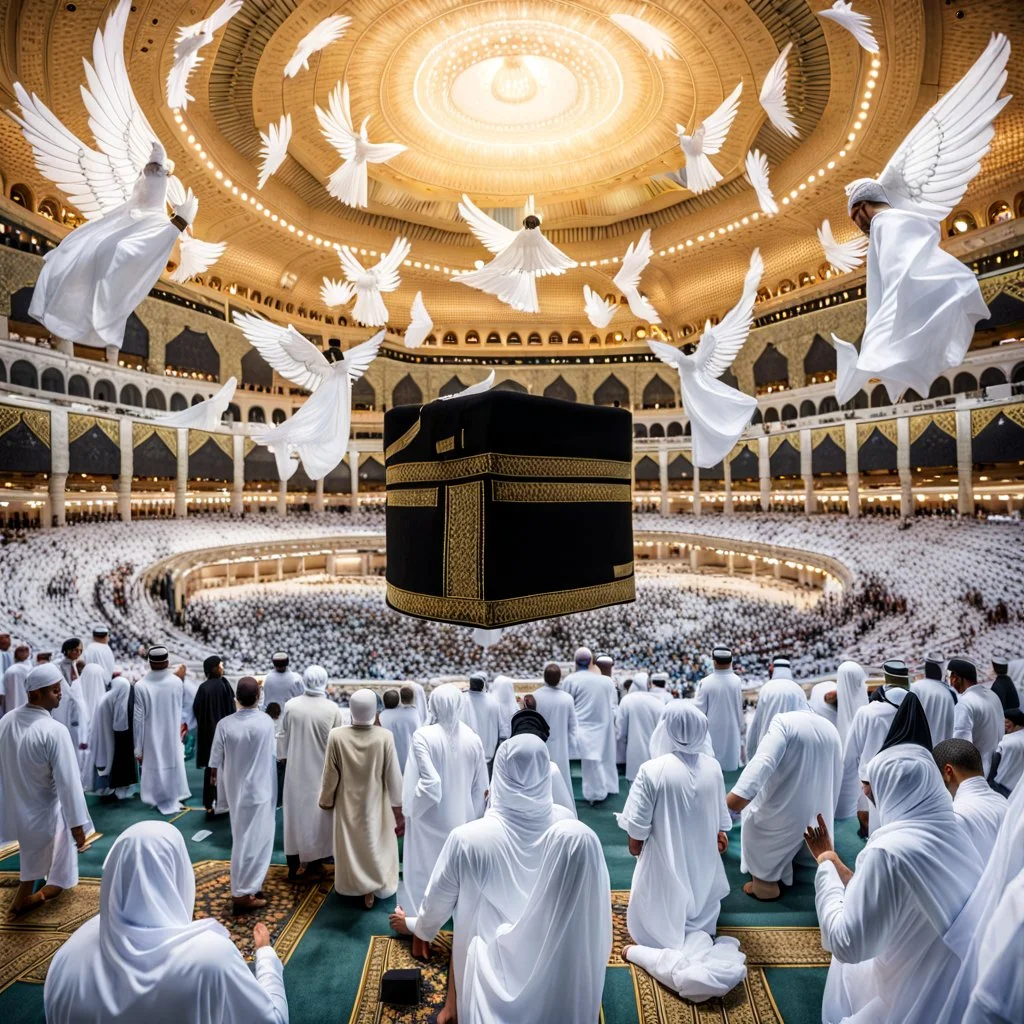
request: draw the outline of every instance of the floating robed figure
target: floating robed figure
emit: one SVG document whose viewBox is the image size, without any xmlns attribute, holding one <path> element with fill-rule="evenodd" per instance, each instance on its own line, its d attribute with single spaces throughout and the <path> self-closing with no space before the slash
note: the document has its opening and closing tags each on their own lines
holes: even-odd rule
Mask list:
<svg viewBox="0 0 1024 1024">
<path fill-rule="evenodd" d="M 221 425 L 222 417 L 233 398 L 237 384 L 236 378 L 232 376 L 212 397 L 183 410 L 159 418 L 157 422 L 162 426 L 212 431 Z"/>
</svg>

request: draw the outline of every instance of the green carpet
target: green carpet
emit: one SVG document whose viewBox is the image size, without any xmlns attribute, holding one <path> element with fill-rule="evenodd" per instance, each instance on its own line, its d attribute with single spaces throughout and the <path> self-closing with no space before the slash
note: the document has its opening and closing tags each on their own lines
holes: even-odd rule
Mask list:
<svg viewBox="0 0 1024 1024">
<path fill-rule="evenodd" d="M 346 1023 L 357 995 L 370 937 L 388 933 L 387 917 L 395 899 L 379 902 L 373 911 L 364 911 L 359 900 L 343 898 L 331 891 L 284 968 L 292 1023 L 300 1024 Z M 741 892 L 743 877 L 739 870 L 739 825 L 732 830 L 725 863 L 732 891 L 723 903 L 719 927 L 815 926 L 813 869 L 798 867 L 793 886 L 774 904 L 760 904 Z M 820 1005 L 826 971 L 822 968 L 768 967 L 763 969 L 774 1000 L 786 1024 L 815 1024 L 820 1018 Z M 613 890 L 629 890 L 634 861 L 628 852 L 625 833 L 616 826 L 613 812 L 622 809 L 628 788 L 624 779 L 619 795 L 592 809 L 582 802 L 578 766 L 574 765 L 573 783 L 581 820 L 593 827 L 603 842 Z M 106 804 L 88 797 L 95 827 L 103 835 L 80 860 L 81 877 L 99 878 L 105 856 L 119 833 L 133 822 L 160 816 L 137 799 L 121 804 Z M 193 862 L 230 859 L 230 827 L 226 816 L 207 823 L 201 808 L 183 813 L 172 821 L 186 839 Z M 604 999 L 604 1017 L 608 1024 L 641 1024 L 631 970 L 608 967 Z M 16 981 L 0 994 L 0 1016 L 6 1024 L 39 1024 L 43 1019 L 41 985 Z M 836 839 L 838 852 L 851 865 L 863 844 L 856 836 L 856 822 L 841 823 Z M 283 864 L 280 810 L 274 863 Z M 188 770 L 193 793 L 201 793 L 201 771 Z M 17 871 L 17 854 L 0 861 L 0 871 Z M 197 843 L 191 837 L 203 829 L 213 834 Z M 726 774 L 727 787 L 738 777 L 738 772 Z"/>
</svg>

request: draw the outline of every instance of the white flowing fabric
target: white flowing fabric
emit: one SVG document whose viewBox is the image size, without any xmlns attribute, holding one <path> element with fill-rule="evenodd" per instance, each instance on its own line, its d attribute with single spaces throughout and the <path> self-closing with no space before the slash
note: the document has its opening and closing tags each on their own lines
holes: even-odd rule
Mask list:
<svg viewBox="0 0 1024 1024">
<path fill-rule="evenodd" d="M 762 686 L 759 692 L 754 714 L 747 731 L 746 746 L 746 754 L 748 762 L 755 756 L 760 740 L 766 733 L 774 717 L 780 713 L 808 708 L 808 702 L 803 689 L 790 678 L 773 678 Z"/>
<path fill-rule="evenodd" d="M 835 724 L 841 740 L 844 744 L 857 711 L 869 702 L 866 681 L 866 672 L 857 662 L 845 661 L 838 666 L 836 682 L 837 698 L 837 716 Z"/>
<path fill-rule="evenodd" d="M 277 780 L 276 734 L 273 720 L 256 707 L 240 709 L 217 722 L 209 759 L 209 767 L 217 769 L 217 811 L 229 811 L 232 840 L 230 875 L 232 895 L 235 899 L 261 891 L 273 854 L 276 820 Z"/>
<path fill-rule="evenodd" d="M 614 686 L 609 678 L 596 673 L 578 671 L 567 678 L 566 683 L 571 683 L 577 722 L 577 739 L 582 771 L 583 799 L 590 801 L 599 801 L 619 791 L 619 779 L 616 766 L 615 735 L 614 720 L 618 704 Z"/>
<path fill-rule="evenodd" d="M 571 786 L 570 759 L 570 749 L 578 743 L 578 725 L 573 696 L 556 687 L 544 686 L 534 692 L 537 712 L 545 719 L 550 730 L 547 745 L 552 762 L 557 764 L 566 786 Z"/>
<path fill-rule="evenodd" d="M 515 690 L 513 680 L 506 676 L 500 675 L 494 678 L 490 693 L 498 703 L 501 713 L 499 735 L 501 739 L 508 738 L 511 734 L 511 720 L 513 716 L 519 709 L 515 697 Z"/>
<path fill-rule="evenodd" d="M 5 714 L 26 703 L 26 692 L 24 686 L 25 679 L 31 669 L 28 660 L 11 664 L 4 674 L 2 687 L 5 701 Z"/>
<path fill-rule="evenodd" d="M 838 708 L 826 702 L 824 698 L 827 693 L 834 691 L 838 694 L 837 683 L 831 680 L 827 680 L 818 683 L 813 686 L 808 699 L 811 710 L 831 723 L 837 726 L 838 714 Z"/>
<path fill-rule="evenodd" d="M 284 828 L 284 851 L 286 855 L 297 855 L 303 865 L 333 855 L 333 814 L 319 807 L 318 800 L 322 782 L 328 737 L 332 729 L 345 724 L 341 708 L 328 699 L 323 691 L 307 689 L 305 693 L 288 701 L 283 709 L 277 756 L 287 761 L 284 782 L 283 806 Z"/>
<path fill-rule="evenodd" d="M 743 697 L 741 680 L 730 668 L 715 670 L 699 682 L 694 699 L 697 708 L 704 713 L 708 721 L 708 731 L 715 757 L 725 772 L 735 770 L 741 764 L 741 746 L 743 731 Z"/>
<path fill-rule="evenodd" d="M 997 749 L 1000 754 L 1000 759 L 994 782 L 1010 791 L 1016 790 L 1024 773 L 1024 729 L 1005 734 Z"/>
<path fill-rule="evenodd" d="M 255 979 L 224 926 L 210 916 L 193 921 L 195 878 L 182 834 L 165 822 L 143 821 L 130 826 L 116 839 L 104 863 L 100 891 L 100 913 L 83 924 L 53 956 L 44 987 L 45 1016 L 49 1024 L 112 1024 L 119 1021 L 217 1021 L 226 1024 L 288 1024 L 288 1010 L 281 962 L 271 946 L 255 952 Z"/>
<path fill-rule="evenodd" d="M 978 852 L 983 868 L 987 863 L 1009 805 L 1005 797 L 991 789 L 983 776 L 975 776 L 960 783 L 953 798 L 953 810 Z"/>
<path fill-rule="evenodd" d="M 609 875 L 597 834 L 578 821 L 564 821 L 551 826 L 547 833 L 537 881 L 519 918 L 513 923 L 500 926 L 495 933 L 482 932 L 470 943 L 459 1013 L 468 1024 L 520 1024 L 525 1021 L 557 1021 L 561 1024 L 593 1024 L 598 1018 L 612 936 Z"/>
<path fill-rule="evenodd" d="M 50 713 L 53 720 L 62 723 L 69 731 L 82 777 L 83 786 L 88 790 L 92 785 L 91 770 L 87 772 L 87 766 L 95 765 L 95 753 L 92 735 L 96 709 L 83 700 L 83 692 L 80 677 L 70 681 L 65 677 L 62 686 L 61 703 Z M 84 744 L 86 750 L 81 749 Z"/>
<path fill-rule="evenodd" d="M 707 732 L 707 719 L 691 702 L 677 701 L 664 709 L 665 728 L 674 751 L 642 764 L 630 790 L 623 811 L 616 815 L 617 823 L 630 837 L 644 842 L 633 876 L 627 915 L 629 934 L 642 945 L 658 948 L 682 949 L 687 935 L 696 929 L 714 936 L 722 898 L 729 894 L 729 886 L 717 847 L 718 832 L 728 832 L 733 824 L 726 803 L 722 770 L 717 761 L 700 752 Z"/>
<path fill-rule="evenodd" d="M 288 669 L 281 671 L 274 669 L 266 674 L 263 680 L 260 705 L 261 710 L 273 703 L 277 703 L 283 712 L 285 704 L 292 698 L 301 695 L 304 689 L 304 685 L 300 674 Z"/>
<path fill-rule="evenodd" d="M 412 742 L 413 735 L 421 724 L 419 713 L 415 705 L 400 705 L 392 709 L 386 708 L 380 712 L 379 720 L 381 726 L 387 729 L 392 735 L 395 746 L 399 770 L 404 772 Z"/>
<path fill-rule="evenodd" d="M 632 782 L 636 777 L 641 765 L 650 758 L 650 740 L 665 707 L 664 703 L 649 692 L 630 692 L 623 697 L 618 707 L 616 730 L 616 739 L 626 743 L 626 762 L 625 778 Z"/>
<path fill-rule="evenodd" d="M 972 932 L 980 918 L 958 920 L 982 872 L 977 854 L 956 818 L 931 753 L 916 745 L 900 744 L 881 752 L 870 762 L 866 774 L 879 810 L 880 824 L 857 859 L 852 879 L 845 888 L 830 860 L 819 864 L 815 881 L 817 910 L 823 947 L 833 954 L 822 1007 L 822 1024 L 934 1024 L 967 946 L 950 934 L 953 924 Z"/>
<path fill-rule="evenodd" d="M 1003 710 L 999 697 L 989 688 L 979 684 L 968 687 L 958 700 L 954 713 L 954 724 L 953 737 L 969 740 L 977 747 L 982 757 L 984 775 L 988 775 L 992 755 L 1005 734 Z"/>
<path fill-rule="evenodd" d="M 47 879 L 49 884 L 68 888 L 78 883 L 78 854 L 70 833 L 70 827 L 83 826 L 89 831 L 89 817 L 75 754 L 68 731 L 41 707 L 25 704 L 4 715 L 0 722 L 0 836 L 20 843 L 20 881 Z"/>
<path fill-rule="evenodd" d="M 869 810 L 869 832 L 878 826 L 877 806 L 868 802 L 862 792 L 861 783 L 865 778 L 867 764 L 879 752 L 900 704 L 909 691 L 900 687 L 886 686 L 884 690 L 887 701 L 870 701 L 855 714 L 844 744 L 842 788 L 836 810 L 836 818 L 850 818 L 859 810 Z"/>
<path fill-rule="evenodd" d="M 564 778 L 558 766 L 554 761 L 550 761 L 550 769 L 553 803 L 569 811 L 574 818 L 578 816 L 571 789 L 571 782 Z"/>
<path fill-rule="evenodd" d="M 745 954 L 739 949 L 739 941 L 732 937 L 720 937 L 715 939 L 700 930 L 688 933 L 680 949 L 662 949 L 639 945 L 628 946 L 627 960 L 640 967 L 668 988 L 691 1002 L 703 1002 L 709 999 L 722 997 L 743 981 L 747 974 Z"/>
<path fill-rule="evenodd" d="M 136 758 L 141 757 L 141 798 L 144 803 L 154 806 L 163 814 L 174 813 L 190 793 L 184 759 L 184 749 L 181 736 L 181 726 L 184 720 L 183 707 L 184 686 L 181 680 L 168 669 L 152 670 L 135 685 L 134 728 L 134 745 Z"/>
<path fill-rule="evenodd" d="M 929 727 L 933 746 L 953 736 L 955 712 L 955 692 L 947 685 L 940 681 L 926 678 L 912 683 L 909 690 L 920 699 Z"/>
<path fill-rule="evenodd" d="M 486 692 L 470 690 L 462 694 L 461 720 L 471 728 L 480 738 L 484 752 L 485 760 L 489 762 L 493 759 L 500 738 L 508 735 L 508 728 L 502 734 L 502 712 L 495 698 Z"/>
<path fill-rule="evenodd" d="M 741 841 L 741 870 L 762 881 L 792 884 L 793 859 L 804 847 L 804 831 L 821 814 L 831 834 L 842 777 L 842 751 L 835 726 L 805 708 L 801 710 L 776 714 L 732 791 L 735 795 L 752 801 L 742 812 Z"/>
<path fill-rule="evenodd" d="M 94 765 L 98 769 L 105 770 L 100 774 L 108 774 L 114 763 L 115 749 L 115 732 L 126 732 L 129 727 L 127 710 L 132 686 L 126 678 L 119 676 L 112 680 L 110 689 L 101 701 L 92 720 L 89 743 Z M 127 787 L 124 795 L 134 791 L 133 787 Z"/>
<path fill-rule="evenodd" d="M 429 701 L 430 712 L 436 724 L 424 726 L 415 732 L 403 779 L 403 811 L 406 821 L 403 849 L 403 870 L 398 902 L 410 914 L 416 914 L 443 847 L 452 829 L 484 814 L 484 795 L 488 787 L 487 772 L 482 743 L 476 733 L 460 720 L 463 695 L 453 684 L 445 684 L 432 690 Z"/>
<path fill-rule="evenodd" d="M 86 750 L 77 749 L 83 785 L 87 791 L 92 791 L 96 761 L 94 749 L 91 742 L 91 723 L 97 714 L 101 703 L 107 694 L 107 682 L 112 683 L 113 677 L 107 673 L 103 665 L 97 662 L 87 663 L 75 685 L 77 702 L 80 710 L 80 717 L 84 715 L 87 729 L 82 733 L 80 721 L 80 741 L 88 746 Z M 96 645 L 101 648 L 109 653 L 109 648 L 104 645 Z"/>
</svg>

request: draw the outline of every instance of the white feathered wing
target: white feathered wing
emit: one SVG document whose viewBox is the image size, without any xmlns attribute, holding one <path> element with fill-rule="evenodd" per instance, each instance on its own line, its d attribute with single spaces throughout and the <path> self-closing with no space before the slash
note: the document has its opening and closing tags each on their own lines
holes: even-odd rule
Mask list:
<svg viewBox="0 0 1024 1024">
<path fill-rule="evenodd" d="M 168 74 L 166 85 L 166 99 L 169 107 L 185 109 L 193 98 L 187 91 L 188 79 L 192 72 L 203 60 L 199 51 L 211 42 L 215 33 L 240 11 L 244 0 L 226 0 L 208 17 L 200 22 L 179 28 L 174 53 L 174 62 Z"/>
<path fill-rule="evenodd" d="M 878 53 L 879 47 L 871 29 L 871 22 L 869 17 L 853 10 L 852 0 L 836 0 L 831 8 L 817 12 L 819 17 L 830 20 L 839 25 L 851 33 L 862 48 L 871 53 Z"/>
<path fill-rule="evenodd" d="M 660 316 L 649 301 L 639 293 L 639 284 L 642 273 L 649 263 L 653 253 L 650 241 L 650 229 L 644 231 L 637 243 L 631 243 L 622 259 L 620 268 L 613 279 L 614 283 L 626 297 L 631 311 L 634 315 L 651 323 L 661 323 Z"/>
<path fill-rule="evenodd" d="M 790 137 L 796 137 L 799 132 L 788 110 L 786 92 L 788 71 L 787 64 L 792 43 L 788 43 L 784 48 L 768 73 L 763 83 L 759 98 L 761 106 L 767 114 L 772 124 L 781 132 Z"/>
<path fill-rule="evenodd" d="M 187 428 L 208 431 L 214 430 L 221 425 L 223 415 L 234 396 L 237 384 L 236 378 L 232 376 L 225 383 L 212 397 L 188 408 L 166 416 L 157 418 L 156 423 L 160 426 L 179 428 Z"/>
<path fill-rule="evenodd" d="M 358 322 L 371 326 L 384 326 L 388 319 L 388 311 L 383 301 L 381 293 L 395 291 L 400 283 L 399 268 L 410 252 L 411 246 L 407 239 L 400 237 L 395 239 L 389 252 L 381 257 L 376 265 L 368 270 L 362 265 L 349 247 L 343 245 L 339 252 L 339 261 L 348 281 L 355 288 L 356 300 L 352 312 Z"/>
<path fill-rule="evenodd" d="M 680 55 L 671 38 L 665 31 L 640 18 L 624 14 L 611 14 L 610 19 L 624 31 L 639 43 L 649 54 L 659 60 L 670 59 L 678 59 Z"/>
<path fill-rule="evenodd" d="M 606 300 L 588 286 L 584 284 L 583 288 L 584 300 L 584 308 L 589 322 L 595 327 L 602 329 L 608 326 L 618 310 L 618 303 L 613 300 Z"/>
<path fill-rule="evenodd" d="M 778 205 L 774 198 L 769 181 L 769 167 L 767 157 L 756 149 L 748 153 L 745 161 L 746 175 L 754 189 L 762 212 L 769 215 L 777 214 L 779 210 Z"/>
<path fill-rule="evenodd" d="M 672 177 L 697 194 L 715 187 L 722 177 L 708 157 L 717 154 L 724 143 L 736 117 L 743 84 L 742 80 L 720 106 L 703 121 L 691 137 L 686 135 L 684 126 L 677 124 L 676 129 L 681 148 L 686 157 L 685 167 L 680 177 Z"/>
<path fill-rule="evenodd" d="M 322 20 L 299 42 L 293 55 L 284 67 L 284 77 L 294 77 L 303 69 L 308 70 L 310 57 L 342 37 L 353 19 L 349 16 L 335 15 Z"/>
<path fill-rule="evenodd" d="M 418 291 L 415 296 L 411 308 L 410 315 L 411 321 L 404 335 L 404 343 L 407 348 L 416 348 L 420 347 L 433 328 L 433 322 L 423 302 L 422 292 Z"/>
<path fill-rule="evenodd" d="M 478 383 L 471 385 L 460 391 L 452 394 L 438 397 L 440 401 L 444 401 L 485 393 L 493 388 L 495 381 L 495 372 L 493 369 L 486 378 Z"/>
<path fill-rule="evenodd" d="M 269 179 L 284 163 L 293 131 L 291 114 L 284 114 L 277 123 L 268 124 L 267 133 L 259 132 L 261 140 L 260 154 L 261 162 L 257 187 L 260 191 Z"/>
<path fill-rule="evenodd" d="M 862 235 L 858 235 L 845 242 L 838 242 L 833 235 L 829 220 L 825 219 L 817 230 L 817 236 L 822 247 L 827 262 L 842 273 L 847 273 L 862 265 L 868 248 L 868 238 Z"/>
</svg>

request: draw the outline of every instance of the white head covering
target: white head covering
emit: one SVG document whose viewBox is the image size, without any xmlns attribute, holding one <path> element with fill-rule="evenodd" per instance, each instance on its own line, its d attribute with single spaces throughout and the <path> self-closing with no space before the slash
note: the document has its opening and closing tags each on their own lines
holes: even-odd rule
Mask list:
<svg viewBox="0 0 1024 1024">
<path fill-rule="evenodd" d="M 131 690 L 131 685 L 125 675 L 114 677 L 110 689 L 112 708 L 112 730 L 119 732 L 128 731 L 128 707 Z"/>
<path fill-rule="evenodd" d="M 363 688 L 354 692 L 350 698 L 349 705 L 353 725 L 369 725 L 373 723 L 377 713 L 377 700 L 373 691 Z"/>
<path fill-rule="evenodd" d="M 634 674 L 630 692 L 648 692 L 649 688 L 649 677 L 647 672 L 643 671 Z"/>
<path fill-rule="evenodd" d="M 866 673 L 860 665 L 853 661 L 844 661 L 838 666 L 836 683 L 837 693 L 837 716 L 836 725 L 840 738 L 844 742 L 856 711 L 868 701 Z"/>
<path fill-rule="evenodd" d="M 771 675 L 771 680 L 793 680 L 790 660 L 785 658 L 773 659 Z"/>
<path fill-rule="evenodd" d="M 501 744 L 494 759 L 488 813 L 498 816 L 517 833 L 524 832 L 541 833 L 551 824 L 552 798 L 550 756 L 546 744 L 537 735 L 521 734 L 512 737 Z"/>
<path fill-rule="evenodd" d="M 864 202 L 883 203 L 887 205 L 892 205 L 888 196 L 880 182 L 871 178 L 859 178 L 847 184 L 845 190 L 848 197 L 848 213 L 852 213 L 852 209 L 857 203 Z"/>
<path fill-rule="evenodd" d="M 503 675 L 497 675 L 493 682 L 491 692 L 497 701 L 504 720 L 509 723 L 513 715 L 519 710 L 515 698 L 514 684 L 511 678 Z"/>
<path fill-rule="evenodd" d="M 30 670 L 24 680 L 25 691 L 29 692 L 51 686 L 59 682 L 64 683 L 64 677 L 58 666 L 51 663 L 43 663 Z"/>
<path fill-rule="evenodd" d="M 708 721 L 705 715 L 693 702 L 677 700 L 667 703 L 659 721 L 664 724 L 666 738 L 671 745 L 672 752 L 682 754 L 699 754 L 703 749 L 708 730 Z"/>
<path fill-rule="evenodd" d="M 868 764 L 866 773 L 882 826 L 921 820 L 933 824 L 954 823 L 953 805 L 931 753 L 916 744 L 899 744 L 880 752 Z"/>
<path fill-rule="evenodd" d="M 754 755 L 759 741 L 767 732 L 773 718 L 780 713 L 798 710 L 810 710 L 807 698 L 802 688 L 791 679 L 773 679 L 761 686 L 753 717 L 748 728 L 746 745 L 748 762 Z"/>
<path fill-rule="evenodd" d="M 326 687 L 328 679 L 328 673 L 323 667 L 316 665 L 312 665 L 307 668 L 303 674 L 303 680 L 306 694 L 324 694 L 326 691 Z"/>
<path fill-rule="evenodd" d="M 440 725 L 449 736 L 454 736 L 458 731 L 463 700 L 462 693 L 454 684 L 442 684 L 432 691 L 429 698 L 429 708 L 432 721 Z"/>
</svg>

